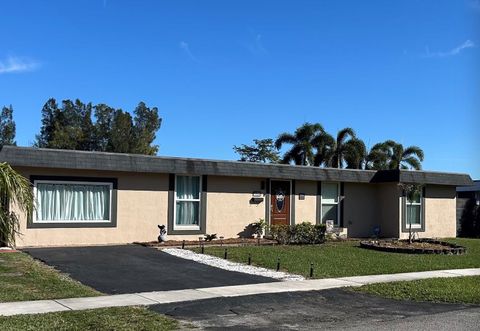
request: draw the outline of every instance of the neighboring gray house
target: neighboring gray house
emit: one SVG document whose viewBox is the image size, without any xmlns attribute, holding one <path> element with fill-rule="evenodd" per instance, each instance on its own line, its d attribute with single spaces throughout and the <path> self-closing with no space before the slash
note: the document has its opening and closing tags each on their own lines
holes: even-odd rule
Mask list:
<svg viewBox="0 0 480 331">
<path fill-rule="evenodd" d="M 466 203 L 469 199 L 474 198 L 477 200 L 477 205 L 480 201 L 480 180 L 474 180 L 474 185 L 463 186 L 457 187 L 457 196 L 456 209 L 457 229 L 457 233 L 460 229 L 460 220 Z"/>
</svg>

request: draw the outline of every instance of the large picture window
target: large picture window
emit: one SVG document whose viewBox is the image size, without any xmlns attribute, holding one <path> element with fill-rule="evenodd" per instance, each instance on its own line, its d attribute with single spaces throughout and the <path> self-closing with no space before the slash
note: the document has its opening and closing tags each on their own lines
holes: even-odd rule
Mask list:
<svg viewBox="0 0 480 331">
<path fill-rule="evenodd" d="M 112 211 L 112 192 L 113 184 L 109 182 L 93 182 L 36 180 L 34 183 L 34 191 L 36 202 L 36 209 L 34 214 L 33 223 L 107 223 L 111 221 Z"/>
<path fill-rule="evenodd" d="M 339 203 L 339 183 L 322 183 L 321 188 L 321 219 L 323 224 L 325 224 L 327 220 L 333 220 L 335 226 L 340 226 L 339 219 L 339 210 L 340 212 Z"/>
<path fill-rule="evenodd" d="M 201 183 L 201 176 L 176 176 L 175 195 L 175 218 L 174 229 L 179 229 L 196 230 L 200 229 Z"/>
</svg>

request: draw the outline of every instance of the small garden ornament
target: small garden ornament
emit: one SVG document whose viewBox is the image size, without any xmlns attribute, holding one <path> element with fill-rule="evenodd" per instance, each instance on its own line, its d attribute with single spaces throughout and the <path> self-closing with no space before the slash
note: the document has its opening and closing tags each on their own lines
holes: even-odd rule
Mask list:
<svg viewBox="0 0 480 331">
<path fill-rule="evenodd" d="M 162 243 L 167 241 L 167 232 L 165 228 L 165 225 L 158 225 L 159 230 L 160 228 L 160 233 L 158 237 L 158 242 Z"/>
<path fill-rule="evenodd" d="M 252 223 L 253 228 L 253 232 L 256 237 L 257 237 L 257 244 L 260 245 L 260 240 L 264 233 L 264 231 L 267 225 L 264 219 L 260 218 L 257 222 Z"/>
</svg>

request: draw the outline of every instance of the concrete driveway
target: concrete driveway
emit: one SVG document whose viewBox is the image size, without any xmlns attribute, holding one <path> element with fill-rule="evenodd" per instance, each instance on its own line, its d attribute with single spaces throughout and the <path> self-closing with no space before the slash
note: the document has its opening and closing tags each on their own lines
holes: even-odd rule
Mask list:
<svg viewBox="0 0 480 331">
<path fill-rule="evenodd" d="M 62 248 L 35 248 L 23 250 L 32 256 L 65 273 L 84 284 L 107 294 L 117 294 L 154 291 L 176 290 L 197 288 L 274 282 L 274 279 L 223 270 L 188 260 L 178 258 L 155 249 L 134 245 L 125 245 L 121 246 L 74 247 Z"/>
</svg>

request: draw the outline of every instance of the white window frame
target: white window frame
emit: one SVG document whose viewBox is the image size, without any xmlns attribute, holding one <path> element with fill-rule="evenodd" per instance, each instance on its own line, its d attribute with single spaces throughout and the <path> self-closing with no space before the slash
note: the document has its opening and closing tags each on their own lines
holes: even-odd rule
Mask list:
<svg viewBox="0 0 480 331">
<path fill-rule="evenodd" d="M 201 225 L 202 199 L 202 176 L 194 175 L 175 175 L 175 187 L 174 194 L 173 217 L 174 215 L 173 222 L 173 230 L 200 230 Z M 177 201 L 184 202 L 198 202 L 199 206 L 198 211 L 198 219 L 199 225 L 176 225 L 176 211 Z M 199 178 L 199 190 L 198 199 L 177 199 L 177 177 L 195 177 Z"/>
<path fill-rule="evenodd" d="M 109 186 L 109 215 L 108 220 L 38 220 L 36 211 L 33 212 L 32 223 L 41 224 L 51 224 L 74 223 L 82 224 L 95 223 L 110 223 L 112 222 L 113 182 L 100 182 L 78 181 L 68 181 L 46 180 L 34 180 L 33 190 L 35 203 L 37 202 L 37 184 L 49 184 L 72 185 L 86 185 L 105 186 Z"/>
<path fill-rule="evenodd" d="M 405 215 L 404 220 L 407 231 L 410 227 L 410 225 L 408 221 L 408 206 L 420 206 L 420 223 L 418 224 L 412 224 L 411 227 L 413 229 L 420 229 L 422 228 L 423 216 L 423 209 L 424 207 L 422 201 L 423 203 L 423 190 L 420 190 L 420 197 L 419 202 L 414 202 L 410 203 L 407 196 L 406 195 L 404 200 L 405 202 Z"/>
<path fill-rule="evenodd" d="M 341 196 L 340 191 L 341 185 L 340 187 L 340 182 L 323 182 L 321 183 L 320 204 L 320 223 L 325 224 L 323 220 L 323 208 L 324 204 L 327 205 L 337 205 L 337 219 L 334 223 L 334 227 L 340 227 L 340 221 L 341 217 L 340 212 L 341 214 L 340 202 Z M 323 198 L 324 183 L 325 184 L 336 184 L 337 186 L 337 202 L 332 202 L 324 203 Z"/>
</svg>

